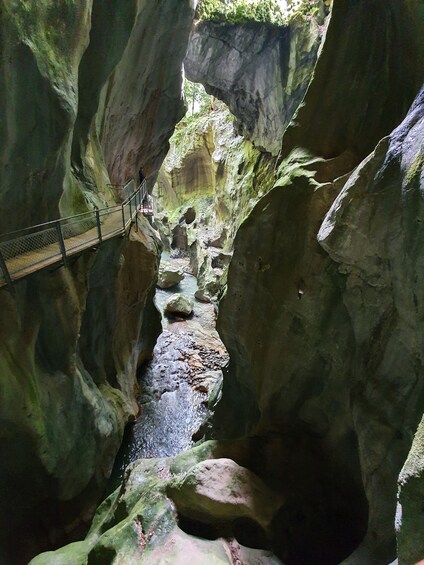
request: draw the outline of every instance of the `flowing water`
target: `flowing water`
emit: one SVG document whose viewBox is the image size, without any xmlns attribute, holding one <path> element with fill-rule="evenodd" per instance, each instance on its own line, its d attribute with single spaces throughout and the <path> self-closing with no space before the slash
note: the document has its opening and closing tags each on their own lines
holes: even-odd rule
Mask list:
<svg viewBox="0 0 424 565">
<path fill-rule="evenodd" d="M 227 363 L 227 353 L 215 329 L 215 317 L 214 306 L 195 300 L 193 315 L 188 319 L 162 317 L 163 332 L 159 337 L 153 353 L 153 359 L 140 371 L 139 382 L 142 393 L 139 401 L 141 412 L 138 419 L 127 427 L 122 446 L 116 459 L 111 481 L 113 489 L 120 483 L 126 466 L 133 461 L 140 458 L 165 457 L 174 456 L 188 449 L 194 445 L 193 437 L 211 413 L 207 406 L 208 393 L 220 378 L 219 370 Z M 155 300 L 156 305 L 161 314 L 168 298 L 176 292 L 187 294 L 193 298 L 197 287 L 196 277 L 185 273 L 185 277 L 178 286 L 168 290 L 157 289 Z"/>
</svg>

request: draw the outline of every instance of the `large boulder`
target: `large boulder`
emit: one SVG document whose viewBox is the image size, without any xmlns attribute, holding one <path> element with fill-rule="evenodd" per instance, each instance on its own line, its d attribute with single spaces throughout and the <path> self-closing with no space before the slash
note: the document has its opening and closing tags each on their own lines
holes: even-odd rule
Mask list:
<svg viewBox="0 0 424 565">
<path fill-rule="evenodd" d="M 166 289 L 171 288 L 179 284 L 184 278 L 184 273 L 182 269 L 177 265 L 170 262 L 166 262 L 162 261 L 160 265 L 158 277 L 157 286 L 162 289 Z"/>
<path fill-rule="evenodd" d="M 281 565 L 280 559 L 251 536 L 251 531 L 244 522 L 237 533 L 228 529 L 213 538 L 196 534 L 196 524 L 188 522 L 184 523 L 167 494 L 174 489 L 173 485 L 185 477 L 194 474 L 190 469 L 198 464 L 201 459 L 210 460 L 216 452 L 219 457 L 230 457 L 241 449 L 238 445 L 221 446 L 215 442 L 207 442 L 198 447 L 182 454 L 173 459 L 155 459 L 139 460 L 131 464 L 126 471 L 123 486 L 110 495 L 98 509 L 91 528 L 85 540 L 61 548 L 53 552 L 43 553 L 31 561 L 31 565 L 82 565 L 98 563 L 118 563 L 122 565 L 132 565 L 137 562 L 146 565 L 184 565 L 189 562 L 198 565 L 232 565 L 236 564 L 263 565 Z M 231 469 L 235 470 L 236 484 L 240 484 L 240 468 L 246 481 L 253 480 L 252 485 L 246 484 L 242 492 L 253 496 L 251 503 L 268 504 L 270 498 L 272 508 L 276 507 L 275 501 L 258 478 L 232 461 Z M 248 514 L 241 502 L 238 514 L 234 510 L 234 515 Z M 222 463 L 230 459 L 220 459 L 216 470 L 222 470 Z M 260 511 L 261 520 L 268 521 L 268 516 L 262 516 Z"/>
<path fill-rule="evenodd" d="M 178 223 L 172 230 L 172 236 L 171 249 L 178 249 L 183 251 L 187 251 L 188 247 L 187 228 L 185 223 Z"/>
<path fill-rule="evenodd" d="M 249 519 L 255 522 L 265 530 L 269 525 L 272 519 L 282 505 L 282 499 L 267 487 L 260 478 L 247 469 L 240 466 L 231 459 L 222 458 L 220 459 L 203 461 L 196 465 L 186 474 L 168 487 L 168 494 L 173 500 L 181 514 L 191 519 L 207 523 L 222 522 L 230 522 L 240 519 Z"/>
<path fill-rule="evenodd" d="M 173 294 L 168 300 L 165 305 L 164 310 L 166 313 L 179 315 L 188 316 L 192 313 L 194 304 L 193 300 L 189 296 L 182 294 Z"/>
</svg>

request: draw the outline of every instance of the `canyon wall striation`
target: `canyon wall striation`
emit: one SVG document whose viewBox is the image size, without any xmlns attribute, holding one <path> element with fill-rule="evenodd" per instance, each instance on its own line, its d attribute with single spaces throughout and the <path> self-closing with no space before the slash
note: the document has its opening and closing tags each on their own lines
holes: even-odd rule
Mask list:
<svg viewBox="0 0 424 565">
<path fill-rule="evenodd" d="M 220 306 L 218 327 L 231 358 L 216 422 L 216 433 L 223 436 L 262 438 L 264 444 L 275 441 L 280 473 L 272 477 L 289 496 L 277 528 L 281 545 L 276 553 L 288 562 L 363 563 L 387 563 L 396 555 L 394 523 L 398 477 L 423 412 L 420 303 L 415 274 L 420 264 L 418 206 L 420 192 L 417 184 L 422 165 L 419 159 L 419 136 L 407 133 L 418 118 L 415 108 L 401 127 L 411 160 L 409 169 L 396 165 L 403 159 L 397 131 L 390 133 L 401 123 L 421 86 L 423 65 L 423 23 L 420 2 L 334 3 L 330 21 L 310 85 L 282 140 L 281 157 L 275 186 L 256 205 L 238 231 L 228 275 L 228 291 Z M 209 31 L 198 27 L 196 43 L 201 62 L 211 55 Z M 245 102 L 229 72 L 230 90 L 223 98 L 232 97 L 232 108 L 240 101 L 239 111 L 233 111 L 242 121 Z M 206 85 L 225 72 L 225 66 L 208 65 L 200 79 Z M 221 44 L 219 57 L 239 59 L 238 49 L 231 43 Z M 240 79 L 242 85 L 256 76 L 254 72 Z"/>
<path fill-rule="evenodd" d="M 0 289 L 1 373 L 0 417 L 1 425 L 0 499 L 2 508 L 0 547 L 1 563 L 26 563 L 29 557 L 44 548 L 52 547 L 84 532 L 97 505 L 121 441 L 125 423 L 138 413 L 136 367 L 151 351 L 161 325 L 152 303 L 161 244 L 146 219 L 140 216 L 138 232 L 133 227 L 129 237 L 114 239 L 71 260 L 67 268 L 47 269 L 15 284 L 15 295 Z M 3 233 L 120 202 L 123 184 L 143 167 L 151 187 L 168 148 L 168 139 L 185 110 L 181 94 L 182 66 L 195 7 L 190 1 L 172 2 L 77 0 L 53 3 L 43 0 L 35 2 L 3 2 L 0 8 L 1 39 L 0 86 L 0 226 Z"/>
</svg>

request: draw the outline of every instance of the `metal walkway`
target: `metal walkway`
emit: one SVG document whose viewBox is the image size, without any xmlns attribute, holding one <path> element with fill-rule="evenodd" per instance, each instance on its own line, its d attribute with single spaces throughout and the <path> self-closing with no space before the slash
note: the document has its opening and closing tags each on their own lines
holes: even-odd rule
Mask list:
<svg viewBox="0 0 424 565">
<path fill-rule="evenodd" d="M 83 251 L 94 247 L 111 238 L 124 235 L 134 219 L 137 224 L 137 212 L 141 211 L 147 215 L 152 215 L 151 208 L 146 204 L 147 196 L 147 185 L 145 180 L 135 191 L 133 180 L 126 184 L 123 190 L 124 201 L 121 205 L 95 210 L 85 213 L 34 226 L 0 236 L 0 288 L 6 285 L 13 291 L 13 282 L 54 264 L 61 263 L 66 265 L 69 258 Z"/>
</svg>

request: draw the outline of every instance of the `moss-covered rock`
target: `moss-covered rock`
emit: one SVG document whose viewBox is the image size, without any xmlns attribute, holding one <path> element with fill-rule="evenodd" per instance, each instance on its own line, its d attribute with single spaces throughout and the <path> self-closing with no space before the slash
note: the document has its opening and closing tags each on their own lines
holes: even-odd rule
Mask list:
<svg viewBox="0 0 424 565">
<path fill-rule="evenodd" d="M 138 232 L 132 231 L 130 238 L 112 240 L 70 261 L 69 267 L 40 272 L 16 284 L 16 298 L 0 290 L 0 305 L 2 310 L 0 360 L 2 375 L 0 413 L 2 423 L 0 475 L 2 514 L 0 526 L 0 554 L 7 564 L 26 563 L 32 554 L 84 533 L 97 504 L 121 440 L 125 423 L 137 413 L 135 372 L 139 363 L 149 354 L 161 323 L 152 303 L 160 246 L 146 219 L 140 218 Z M 192 1 L 173 2 L 72 0 L 55 2 L 3 2 L 0 9 L 0 99 L 0 225 L 2 233 L 60 217 L 117 203 L 119 189 L 110 183 L 122 184 L 143 165 L 152 183 L 168 147 L 168 139 L 184 108 L 181 100 L 182 64 L 194 11 Z M 173 38 L 168 32 L 172 24 Z"/>
<path fill-rule="evenodd" d="M 80 532 L 86 528 L 112 467 L 127 420 L 137 413 L 135 372 L 144 347 L 149 351 L 148 335 L 154 338 L 155 324 L 146 327 L 143 311 L 157 272 L 157 243 L 147 221 L 140 220 L 140 232 L 132 235 L 130 241 L 114 240 L 107 242 L 97 252 L 80 257 L 69 270 L 62 268 L 52 273 L 41 273 L 17 285 L 15 299 L 3 290 L 0 297 L 3 310 L 7 315 L 1 326 L 2 343 L 0 355 L 3 378 L 0 411 L 4 426 L 0 441 L 3 457 L 0 464 L 0 497 L 4 511 L 0 538 L 2 551 L 10 563 L 25 562 L 25 556 L 39 548 L 66 538 L 67 533 Z"/>
<path fill-rule="evenodd" d="M 237 529 L 237 518 L 248 514 L 268 523 L 273 511 L 281 502 L 280 494 L 274 496 L 253 473 L 226 458 L 201 463 L 202 459 L 210 459 L 215 456 L 222 457 L 233 455 L 241 449 L 236 445 L 220 445 L 215 442 L 208 442 L 174 459 L 153 459 L 135 462 L 127 468 L 122 487 L 109 496 L 98 509 L 91 528 L 84 541 L 72 544 L 56 551 L 42 554 L 31 560 L 31 565 L 87 565 L 110 563 L 114 561 L 127 565 L 138 563 L 153 565 L 165 563 L 184 564 L 190 561 L 200 565 L 222 564 L 229 565 L 237 561 L 262 565 L 281 565 L 281 561 L 270 551 L 265 549 L 253 549 L 251 545 L 257 547 L 258 539 L 249 538 L 253 530 L 249 530 L 244 535 L 248 548 L 234 536 L 242 536 L 246 526 Z M 192 476 L 199 476 L 200 467 L 221 465 L 225 462 L 227 486 L 228 506 L 233 509 L 225 514 L 225 528 L 219 527 L 214 540 L 198 534 L 199 523 L 186 521 L 179 513 L 171 497 L 178 498 L 177 485 L 189 483 Z M 222 485 L 222 475 L 213 472 L 208 474 L 208 483 L 211 488 L 210 495 L 223 494 L 222 490 L 216 490 L 212 484 Z M 215 515 L 216 525 L 220 524 L 222 513 L 216 504 L 211 510 Z M 263 497 L 270 503 L 258 510 L 253 503 Z M 231 479 L 236 491 L 248 496 L 240 500 L 231 490 Z"/>
<path fill-rule="evenodd" d="M 225 105 L 216 101 L 199 115 L 191 117 L 178 125 L 176 133 L 171 140 L 171 149 L 160 172 L 155 190 L 158 208 L 161 212 L 157 224 L 164 241 L 169 241 L 173 249 L 183 251 L 190 256 L 190 261 L 193 272 L 197 277 L 201 295 L 216 299 L 221 295 L 226 282 L 226 274 L 232 251 L 233 239 L 240 224 L 252 208 L 260 195 L 266 193 L 272 185 L 275 160 L 254 148 L 251 142 L 238 135 L 235 130 L 234 119 Z M 161 223 L 160 216 L 167 221 Z"/>
</svg>

